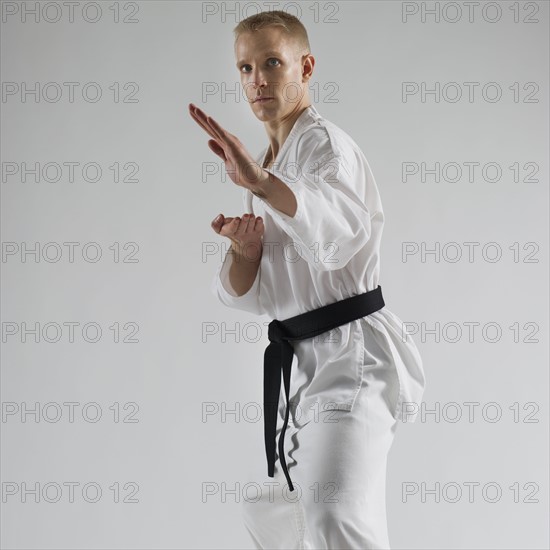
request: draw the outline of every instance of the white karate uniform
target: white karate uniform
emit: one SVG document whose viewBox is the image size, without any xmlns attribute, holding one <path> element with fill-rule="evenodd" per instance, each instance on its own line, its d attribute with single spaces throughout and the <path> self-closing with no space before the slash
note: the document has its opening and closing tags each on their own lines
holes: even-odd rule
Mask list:
<svg viewBox="0 0 550 550">
<path fill-rule="evenodd" d="M 257 502 L 243 501 L 243 518 L 256 548 L 389 548 L 385 503 L 386 460 L 398 420 L 407 414 L 407 422 L 415 421 L 425 387 L 423 364 L 417 348 L 397 316 L 385 308 L 314 338 L 293 342 L 294 352 L 290 390 L 291 413 L 285 436 L 285 451 L 289 473 L 299 493 L 289 492 L 278 459 L 274 478 L 268 478 L 266 458 L 250 465 L 252 479 L 265 488 Z M 290 187 L 296 196 L 297 208 L 294 218 L 284 214 L 243 188 L 243 213 L 252 213 L 264 219 L 263 254 L 257 276 L 248 293 L 237 297 L 227 278 L 232 256 L 227 253 L 212 282 L 212 290 L 224 305 L 274 319 L 285 319 L 376 288 L 379 283 L 379 255 L 384 218 L 379 192 L 366 157 L 348 134 L 321 116 L 312 104 L 300 114 L 269 171 Z M 286 404 L 282 385 L 279 406 L 278 441 Z M 262 167 L 269 146 L 255 159 Z M 279 481 L 273 495 L 266 484 Z"/>
</svg>

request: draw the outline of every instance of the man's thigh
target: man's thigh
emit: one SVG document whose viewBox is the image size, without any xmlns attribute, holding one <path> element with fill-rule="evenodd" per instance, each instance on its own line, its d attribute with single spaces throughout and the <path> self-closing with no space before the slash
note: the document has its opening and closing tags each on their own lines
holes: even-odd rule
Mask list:
<svg viewBox="0 0 550 550">
<path fill-rule="evenodd" d="M 336 483 L 341 491 L 350 492 L 359 496 L 379 475 L 381 469 L 385 469 L 387 456 L 394 438 L 397 423 L 391 412 L 386 390 L 389 382 L 386 377 L 394 375 L 380 367 L 376 369 L 367 369 L 363 375 L 363 382 L 352 411 L 338 410 L 330 410 L 311 415 L 307 422 L 297 429 L 293 428 L 289 430 L 285 439 L 285 447 L 289 472 L 293 481 L 310 483 L 331 482 Z"/>
<path fill-rule="evenodd" d="M 265 463 L 253 465 L 254 478 L 261 489 L 258 498 L 242 503 L 245 524 L 258 547 L 283 548 L 281 536 L 289 548 L 330 548 L 335 547 L 384 548 L 388 546 L 385 493 L 387 455 L 394 438 L 396 422 L 390 411 L 391 402 L 388 398 L 388 391 L 393 382 L 394 370 L 379 365 L 364 369 L 361 388 L 352 411 L 331 410 L 312 415 L 302 424 L 288 426 L 285 435 L 285 459 L 296 491 L 290 491 L 278 459 L 278 446 L 274 478 L 268 477 Z M 277 440 L 280 434 L 283 419 L 281 415 L 278 420 Z"/>
</svg>

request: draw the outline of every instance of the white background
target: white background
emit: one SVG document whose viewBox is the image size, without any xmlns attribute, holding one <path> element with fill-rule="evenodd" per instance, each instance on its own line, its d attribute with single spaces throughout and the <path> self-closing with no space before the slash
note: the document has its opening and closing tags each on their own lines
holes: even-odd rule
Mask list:
<svg viewBox="0 0 550 550">
<path fill-rule="evenodd" d="M 210 281 L 228 246 L 209 226 L 216 214 L 242 215 L 241 190 L 230 181 L 207 144 L 208 137 L 187 114 L 187 103 L 194 102 L 241 140 L 255 157 L 268 143 L 264 129 L 241 94 L 222 94 L 222 87 L 239 91 L 232 30 L 239 20 L 269 6 L 260 2 L 99 2 L 103 13 L 96 23 L 85 22 L 80 3 L 71 24 L 67 7 L 54 1 L 45 16 L 53 21 L 57 7 L 63 10 L 59 22 L 20 20 L 24 2 L 3 2 L 1 80 L 19 87 L 18 93 L 2 97 L 2 403 L 2 548 L 254 548 L 240 520 L 239 502 L 250 461 L 265 461 L 262 418 L 215 414 L 203 419 L 204 404 L 228 408 L 261 403 L 263 354 L 269 320 L 226 308 L 209 292 Z M 349 133 L 364 151 L 380 189 L 385 215 L 380 278 L 387 306 L 403 320 L 438 332 L 413 336 L 423 357 L 427 380 L 425 407 L 445 411 L 399 427 L 389 456 L 387 494 L 389 530 L 392 548 L 548 548 L 548 2 L 492 2 L 492 7 L 474 6 L 471 21 L 466 4 L 439 2 L 439 22 L 419 10 L 435 8 L 435 2 L 359 1 L 289 4 L 285 11 L 299 15 L 309 34 L 315 65 L 312 100 L 320 114 Z M 73 183 L 65 172 L 57 183 L 4 173 L 21 164 L 79 162 Z M 402 180 L 404 162 L 462 166 L 463 174 L 456 182 L 417 175 Z M 66 327 L 57 343 L 21 336 L 22 325 L 79 322 L 72 344 Z M 402 98 L 404 81 L 433 88 L 456 82 L 465 95 L 455 103 L 453 93 Z M 21 500 L 22 482 L 31 489 L 51 482 L 65 489 L 58 502 Z M 20 86 L 58 82 L 64 95 L 56 102 L 22 95 Z M 63 256 L 56 261 L 20 255 L 21 246 L 33 247 L 58 242 Z M 56 422 L 19 414 L 22 407 L 32 408 L 58 402 L 63 416 Z M 112 164 L 138 163 L 137 183 L 113 183 Z M 113 101 L 114 84 L 138 83 L 137 102 Z M 402 255 L 403 242 L 440 248 L 441 256 Z M 438 490 L 439 503 L 433 494 L 402 497 L 405 482 Z M 103 492 L 98 503 L 85 502 L 81 488 L 86 483 L 98 483 Z M 90 162 L 100 164 L 103 176 L 95 183 L 82 178 L 81 166 Z M 97 343 L 83 341 L 81 326 L 98 322 L 103 334 Z M 82 98 L 82 88 L 88 82 L 98 82 L 104 95 L 95 103 Z M 98 242 L 104 255 L 96 263 L 82 258 L 83 244 Z M 98 423 L 84 420 L 82 405 L 96 401 L 103 414 Z M 494 162 L 503 172 L 498 182 L 485 179 L 479 167 Z M 112 485 L 119 482 L 121 498 L 133 496 L 129 482 L 137 484 L 136 503 L 114 502 Z M 121 338 L 132 336 L 131 322 L 139 327 L 134 343 L 113 342 L 113 324 L 120 323 Z M 503 97 L 491 103 L 481 92 L 487 82 L 499 84 Z M 121 421 L 132 411 L 121 409 L 131 401 L 139 406 L 134 423 Z M 114 7 L 137 23 L 113 23 Z M 497 243 L 503 257 L 491 263 L 494 246 L 481 253 L 486 243 Z M 137 243 L 136 263 L 129 262 L 125 243 Z M 218 163 L 219 174 L 203 178 L 206 163 Z M 70 423 L 65 402 L 77 402 L 75 421 Z M 78 82 L 74 102 L 69 102 L 66 82 Z M 78 242 L 74 263 L 62 242 Z M 493 401 L 503 411 L 500 421 L 490 422 L 497 407 L 482 408 Z M 113 421 L 112 403 L 120 403 L 121 422 Z M 467 162 L 479 163 L 472 181 L 468 179 Z M 73 503 L 64 482 L 78 483 Z M 479 83 L 470 102 L 465 82 Z M 465 242 L 479 243 L 470 262 Z M 122 259 L 114 261 L 112 244 L 119 243 Z M 469 422 L 467 402 L 479 402 Z M 478 483 L 471 503 L 466 483 Z M 495 485 L 502 489 L 500 500 L 492 503 Z M 471 342 L 467 323 L 478 323 Z M 457 242 L 463 257 L 454 262 L 455 246 Z M 207 485 L 217 487 L 215 494 L 204 496 Z M 519 181 L 514 181 L 513 164 L 519 165 Z M 454 423 L 456 409 L 455 402 L 464 416 Z M 494 343 L 494 326 L 503 331 Z M 454 504 L 457 485 L 463 493 Z"/>
</svg>

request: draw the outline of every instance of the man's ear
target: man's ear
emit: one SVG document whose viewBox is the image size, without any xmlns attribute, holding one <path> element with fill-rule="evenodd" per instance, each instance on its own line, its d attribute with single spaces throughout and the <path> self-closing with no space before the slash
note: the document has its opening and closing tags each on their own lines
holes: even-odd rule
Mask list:
<svg viewBox="0 0 550 550">
<path fill-rule="evenodd" d="M 305 81 L 309 80 L 312 76 L 315 63 L 315 57 L 311 54 L 306 54 L 302 56 L 302 76 Z"/>
</svg>

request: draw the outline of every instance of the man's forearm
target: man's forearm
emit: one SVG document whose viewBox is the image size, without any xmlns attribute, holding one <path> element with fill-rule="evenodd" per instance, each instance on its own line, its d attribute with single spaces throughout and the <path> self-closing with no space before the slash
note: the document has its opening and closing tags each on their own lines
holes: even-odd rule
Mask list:
<svg viewBox="0 0 550 550">
<path fill-rule="evenodd" d="M 228 252 L 231 257 L 231 264 L 229 268 L 229 281 L 232 287 L 238 296 L 241 296 L 248 292 L 252 286 L 257 275 L 261 260 L 263 249 L 250 246 L 244 251 L 238 249 L 233 243 Z"/>
<path fill-rule="evenodd" d="M 264 170 L 261 180 L 250 189 L 251 192 L 263 200 L 269 203 L 272 207 L 288 216 L 293 217 L 297 210 L 297 204 L 296 197 L 292 190 L 285 183 L 275 176 Z"/>
</svg>

